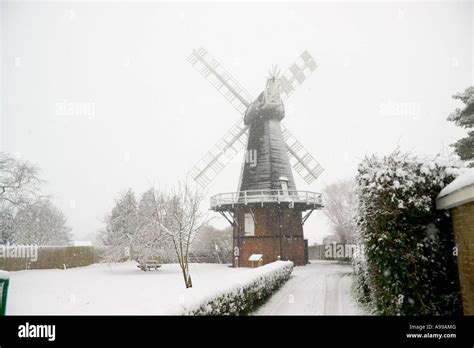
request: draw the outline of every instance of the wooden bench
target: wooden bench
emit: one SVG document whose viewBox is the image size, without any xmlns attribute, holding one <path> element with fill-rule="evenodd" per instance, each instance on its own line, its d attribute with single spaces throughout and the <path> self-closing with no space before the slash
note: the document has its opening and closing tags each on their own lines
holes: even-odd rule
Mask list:
<svg viewBox="0 0 474 348">
<path fill-rule="evenodd" d="M 149 260 L 151 261 L 147 261 L 136 266 L 139 268 L 144 271 L 150 271 L 151 269 L 156 270 L 162 266 L 158 261 L 157 261 Z"/>
</svg>

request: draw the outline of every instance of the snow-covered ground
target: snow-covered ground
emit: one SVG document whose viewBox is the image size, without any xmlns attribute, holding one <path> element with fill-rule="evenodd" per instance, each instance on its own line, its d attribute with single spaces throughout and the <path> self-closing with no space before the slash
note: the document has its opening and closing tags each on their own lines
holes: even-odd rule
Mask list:
<svg viewBox="0 0 474 348">
<path fill-rule="evenodd" d="M 246 268 L 232 268 L 228 265 L 210 264 L 191 264 L 190 268 L 193 282 L 193 289 L 185 289 L 181 272 L 177 264 L 164 265 L 157 271 L 143 272 L 138 270 L 134 262 L 119 264 L 99 264 L 65 270 L 37 270 L 10 272 L 10 284 L 7 308 L 7 315 L 20 315 L 24 314 L 43 315 L 63 314 L 68 315 L 130 314 L 134 315 L 179 314 L 186 308 L 200 302 L 204 299 L 247 279 L 261 270 Z M 351 282 L 351 266 L 333 263 L 313 261 L 313 264 L 302 267 L 295 267 L 291 278 L 256 314 L 355 314 L 357 311 L 349 294 Z"/>
<path fill-rule="evenodd" d="M 352 315 L 361 314 L 351 295 L 352 273 L 352 266 L 331 261 L 311 261 L 311 264 L 303 267 L 295 267 L 290 280 L 283 285 L 255 314 L 270 315 Z"/>
<path fill-rule="evenodd" d="M 157 271 L 145 272 L 138 270 L 135 263 L 129 262 L 121 264 L 99 264 L 65 270 L 34 270 L 14 272 L 10 272 L 10 284 L 7 307 L 7 315 L 18 315 L 27 314 L 48 315 L 63 314 L 67 315 L 100 314 L 133 314 L 142 315 L 165 314 L 179 314 L 182 310 L 184 305 L 199 303 L 202 299 L 234 284 L 236 280 L 249 274 L 254 270 L 247 268 L 232 269 L 229 265 L 209 264 L 190 264 L 193 288 L 185 289 L 182 274 L 177 264 L 170 264 L 164 265 Z"/>
</svg>

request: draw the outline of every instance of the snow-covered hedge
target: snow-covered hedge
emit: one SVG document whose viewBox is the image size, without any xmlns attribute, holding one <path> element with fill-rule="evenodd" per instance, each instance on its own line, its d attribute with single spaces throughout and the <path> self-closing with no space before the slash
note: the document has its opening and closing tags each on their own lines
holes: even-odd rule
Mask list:
<svg viewBox="0 0 474 348">
<path fill-rule="evenodd" d="M 390 315 L 439 315 L 456 314 L 460 312 L 459 286 L 453 232 L 448 212 L 436 209 L 435 200 L 441 189 L 451 182 L 459 171 L 456 166 L 438 157 L 430 159 L 420 159 L 397 151 L 389 156 L 379 158 L 374 156 L 365 158 L 358 167 L 357 184 L 357 216 L 359 242 L 364 245 L 363 252 L 357 254 L 354 259 L 358 300 L 376 313 Z"/>
<path fill-rule="evenodd" d="M 238 275 L 236 281 L 236 285 L 227 289 L 221 291 L 204 300 L 202 303 L 186 308 L 183 314 L 188 315 L 234 315 L 245 314 L 255 309 L 255 306 L 270 295 L 284 283 L 289 279 L 293 268 L 293 262 L 289 261 L 277 261 L 248 271 L 250 273 Z"/>
</svg>

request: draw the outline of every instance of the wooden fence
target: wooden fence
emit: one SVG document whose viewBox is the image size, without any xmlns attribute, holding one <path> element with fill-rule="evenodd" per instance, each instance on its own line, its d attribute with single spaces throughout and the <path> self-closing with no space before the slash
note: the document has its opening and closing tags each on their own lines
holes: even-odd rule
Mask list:
<svg viewBox="0 0 474 348">
<path fill-rule="evenodd" d="M 103 258 L 104 249 L 91 246 L 43 246 L 37 247 L 35 256 L 30 254 L 26 257 L 18 257 L 23 255 L 11 256 L 11 248 L 20 247 L 14 246 L 2 246 L 4 255 L 0 255 L 0 269 L 8 271 L 15 271 L 31 269 L 60 269 L 86 266 L 100 262 Z M 5 248 L 10 248 L 9 253 L 5 252 Z"/>
<path fill-rule="evenodd" d="M 353 246 L 351 245 L 339 243 L 335 244 L 329 244 L 313 245 L 308 247 L 308 252 L 309 260 L 327 260 L 346 261 L 350 261 L 353 251 Z"/>
</svg>

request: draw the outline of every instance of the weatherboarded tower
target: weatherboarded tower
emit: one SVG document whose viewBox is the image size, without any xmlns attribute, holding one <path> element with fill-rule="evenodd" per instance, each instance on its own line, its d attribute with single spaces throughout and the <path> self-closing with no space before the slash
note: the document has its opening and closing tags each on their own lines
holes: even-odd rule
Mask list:
<svg viewBox="0 0 474 348">
<path fill-rule="evenodd" d="M 303 225 L 314 209 L 321 209 L 321 195 L 313 192 L 297 190 L 293 176 L 291 160 L 296 171 L 310 184 L 324 171 L 317 162 L 280 122 L 285 116 L 284 104 L 281 97 L 288 97 L 293 91 L 316 67 L 313 58 L 305 51 L 296 63 L 292 65 L 287 73 L 280 77 L 276 69 L 271 72 L 264 90 L 256 99 L 252 99 L 244 89 L 204 50 L 196 50 L 188 59 L 231 103 L 243 116 L 205 156 L 191 171 L 193 178 L 202 186 L 206 186 L 242 148 L 246 149 L 237 192 L 219 194 L 211 197 L 211 208 L 224 216 L 233 227 L 234 267 L 249 266 L 268 263 L 278 260 L 291 260 L 297 265 L 307 264 L 307 245 L 303 233 Z"/>
</svg>

